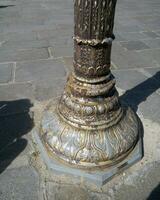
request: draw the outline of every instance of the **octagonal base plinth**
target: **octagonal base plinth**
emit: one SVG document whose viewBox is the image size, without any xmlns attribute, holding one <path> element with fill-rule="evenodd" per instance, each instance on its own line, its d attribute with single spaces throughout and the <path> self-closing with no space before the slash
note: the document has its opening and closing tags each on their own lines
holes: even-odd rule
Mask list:
<svg viewBox="0 0 160 200">
<path fill-rule="evenodd" d="M 140 137 L 136 145 L 131 153 L 122 161 L 117 164 L 106 169 L 91 171 L 82 170 L 73 168 L 67 166 L 62 164 L 51 156 L 50 156 L 43 143 L 41 140 L 39 132 L 37 129 L 33 130 L 33 137 L 35 142 L 38 146 L 41 155 L 48 168 L 49 169 L 53 171 L 55 173 L 63 175 L 70 175 L 76 177 L 80 180 L 80 178 L 83 178 L 86 182 L 90 182 L 95 184 L 99 186 L 101 186 L 108 182 L 112 177 L 120 173 L 137 162 L 142 158 L 143 154 L 142 138 Z"/>
</svg>

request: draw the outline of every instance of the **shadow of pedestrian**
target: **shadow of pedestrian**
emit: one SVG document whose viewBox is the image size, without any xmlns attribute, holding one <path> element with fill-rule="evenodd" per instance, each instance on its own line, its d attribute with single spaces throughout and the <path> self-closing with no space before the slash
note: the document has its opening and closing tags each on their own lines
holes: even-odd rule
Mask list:
<svg viewBox="0 0 160 200">
<path fill-rule="evenodd" d="M 132 107 L 133 109 L 133 110 L 137 111 L 138 109 L 139 104 L 144 101 L 146 101 L 147 97 L 148 97 L 158 89 L 160 88 L 160 71 L 155 74 L 155 75 L 143 82 L 131 89 L 126 91 L 120 98 L 120 99 L 123 103 L 128 105 Z"/>
<path fill-rule="evenodd" d="M 2 5 L 1 4 L 0 9 L 10 7 L 16 6 L 14 5 Z"/>
<path fill-rule="evenodd" d="M 150 196 L 146 199 L 149 200 L 156 200 L 160 199 L 160 184 L 151 192 Z"/>
<path fill-rule="evenodd" d="M 34 125 L 32 117 L 30 115 L 30 108 L 33 106 L 30 101 L 31 100 L 25 99 L 21 100 L 11 101 L 6 101 L 0 102 L 0 172 L 1 174 L 19 154 L 26 148 L 27 144 L 27 139 L 21 137 L 23 136 L 30 132 Z"/>
</svg>

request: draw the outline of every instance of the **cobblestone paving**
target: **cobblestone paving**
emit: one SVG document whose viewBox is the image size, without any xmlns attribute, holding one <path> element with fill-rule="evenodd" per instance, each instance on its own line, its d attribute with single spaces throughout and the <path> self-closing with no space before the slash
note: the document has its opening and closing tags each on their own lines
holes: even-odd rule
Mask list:
<svg viewBox="0 0 160 200">
<path fill-rule="evenodd" d="M 121 100 L 131 105 L 140 115 L 142 119 L 144 127 L 144 139 L 145 155 L 141 162 L 129 169 L 124 173 L 117 177 L 101 188 L 97 188 L 88 184 L 82 183 L 73 178 L 59 178 L 55 175 L 48 172 L 40 158 L 32 139 L 30 132 L 34 126 L 32 118 L 32 110 L 35 102 L 41 104 L 51 99 L 58 98 L 63 90 L 66 78 L 72 67 L 73 41 L 72 43 L 73 29 L 73 0 L 1 0 L 0 3 L 0 200 L 65 200 L 104 200 L 138 200 L 153 199 L 158 200 L 160 197 L 160 144 L 159 146 L 160 137 L 159 133 L 160 127 L 160 29 L 160 0 L 119 0 L 117 6 L 115 24 L 115 31 L 116 39 L 113 44 L 112 63 L 113 73 L 117 80 L 117 87 L 122 95 Z"/>
</svg>

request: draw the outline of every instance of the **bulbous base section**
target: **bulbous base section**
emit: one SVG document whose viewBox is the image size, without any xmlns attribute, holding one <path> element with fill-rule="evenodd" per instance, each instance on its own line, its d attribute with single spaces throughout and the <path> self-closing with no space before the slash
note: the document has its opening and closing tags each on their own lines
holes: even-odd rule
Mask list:
<svg viewBox="0 0 160 200">
<path fill-rule="evenodd" d="M 57 108 L 53 106 L 44 112 L 42 121 L 41 126 L 41 136 L 44 143 L 46 147 L 52 155 L 60 160 L 77 168 L 88 169 L 92 169 L 104 167 L 108 167 L 117 163 L 124 159 L 133 149 L 138 141 L 140 130 L 140 125 L 139 120 L 135 113 L 129 108 L 123 108 L 123 114 L 119 122 L 113 126 L 102 129 L 102 128 L 94 130 L 86 130 L 80 127 L 79 128 L 72 126 L 61 118 L 57 112 Z"/>
</svg>

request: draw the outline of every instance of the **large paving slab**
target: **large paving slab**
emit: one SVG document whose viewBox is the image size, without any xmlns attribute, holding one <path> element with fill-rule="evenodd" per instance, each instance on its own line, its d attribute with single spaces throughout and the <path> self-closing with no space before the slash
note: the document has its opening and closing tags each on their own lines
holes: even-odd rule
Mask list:
<svg viewBox="0 0 160 200">
<path fill-rule="evenodd" d="M 8 50 L 8 51 L 2 48 L 1 50 L 0 48 L 0 61 L 3 62 L 10 62 L 25 61 L 30 60 L 47 59 L 49 57 L 48 50 L 45 48 L 30 49 L 24 50 L 13 50 L 15 49 L 11 50 L 12 49 Z"/>
<path fill-rule="evenodd" d="M 0 83 L 7 83 L 11 81 L 12 81 L 13 68 L 13 64 L 9 64 L 11 63 L 7 64 L 0 64 Z"/>
<path fill-rule="evenodd" d="M 58 98 L 62 92 L 68 73 L 72 70 L 73 54 L 73 43 L 72 39 L 74 26 L 73 21 L 73 0 L 0 0 L 0 122 L 1 126 L 0 139 L 0 200 L 8 200 L 12 199 L 21 200 L 68 200 L 72 199 L 77 200 L 147 200 L 158 200 L 160 195 L 159 178 L 160 147 L 159 143 L 160 117 L 160 77 L 159 73 L 160 69 L 160 0 L 121 0 L 117 1 L 117 5 L 114 31 L 116 38 L 113 43 L 112 64 L 113 72 L 117 81 L 117 87 L 121 95 L 121 100 L 125 103 L 131 105 L 138 113 L 142 120 L 144 128 L 144 158 L 134 166 L 118 176 L 101 188 L 96 188 L 88 183 L 69 177 L 57 176 L 53 173 L 49 172 L 40 158 L 38 150 L 32 140 L 30 132 L 34 126 L 30 114 L 30 110 L 34 109 L 37 116 L 48 100 Z"/>
<path fill-rule="evenodd" d="M 49 42 L 45 40 L 39 40 L 41 41 L 35 40 L 22 40 L 20 41 L 3 41 L 2 46 L 1 44 L 1 49 L 6 50 L 16 50 L 14 51 L 19 50 L 24 50 L 33 49 L 38 48 L 36 49 L 43 48 L 47 48 L 49 46 Z M 39 57 L 42 58 L 43 58 L 43 56 Z"/>
<path fill-rule="evenodd" d="M 30 99 L 34 99 L 35 87 L 32 83 L 12 83 L 8 84 L 0 85 L 0 100 L 3 101 L 9 100 L 22 99 L 28 98 Z"/>
<path fill-rule="evenodd" d="M 138 51 L 134 51 L 128 50 L 121 45 L 120 43 L 116 42 L 112 44 L 113 45 L 112 61 L 117 67 L 119 69 L 126 69 L 131 68 L 129 69 L 138 68 L 143 68 L 156 67 L 160 67 L 159 58 L 159 49 L 150 49 Z"/>
<path fill-rule="evenodd" d="M 17 63 L 16 70 L 15 80 L 16 82 L 39 81 L 44 81 L 42 80 L 49 81 L 53 81 L 53 79 L 58 78 L 56 79 L 65 77 L 66 73 L 64 68 L 64 64 L 62 60 L 63 59 L 54 59 L 50 60 L 45 60 L 31 61 L 19 63 Z"/>
</svg>

